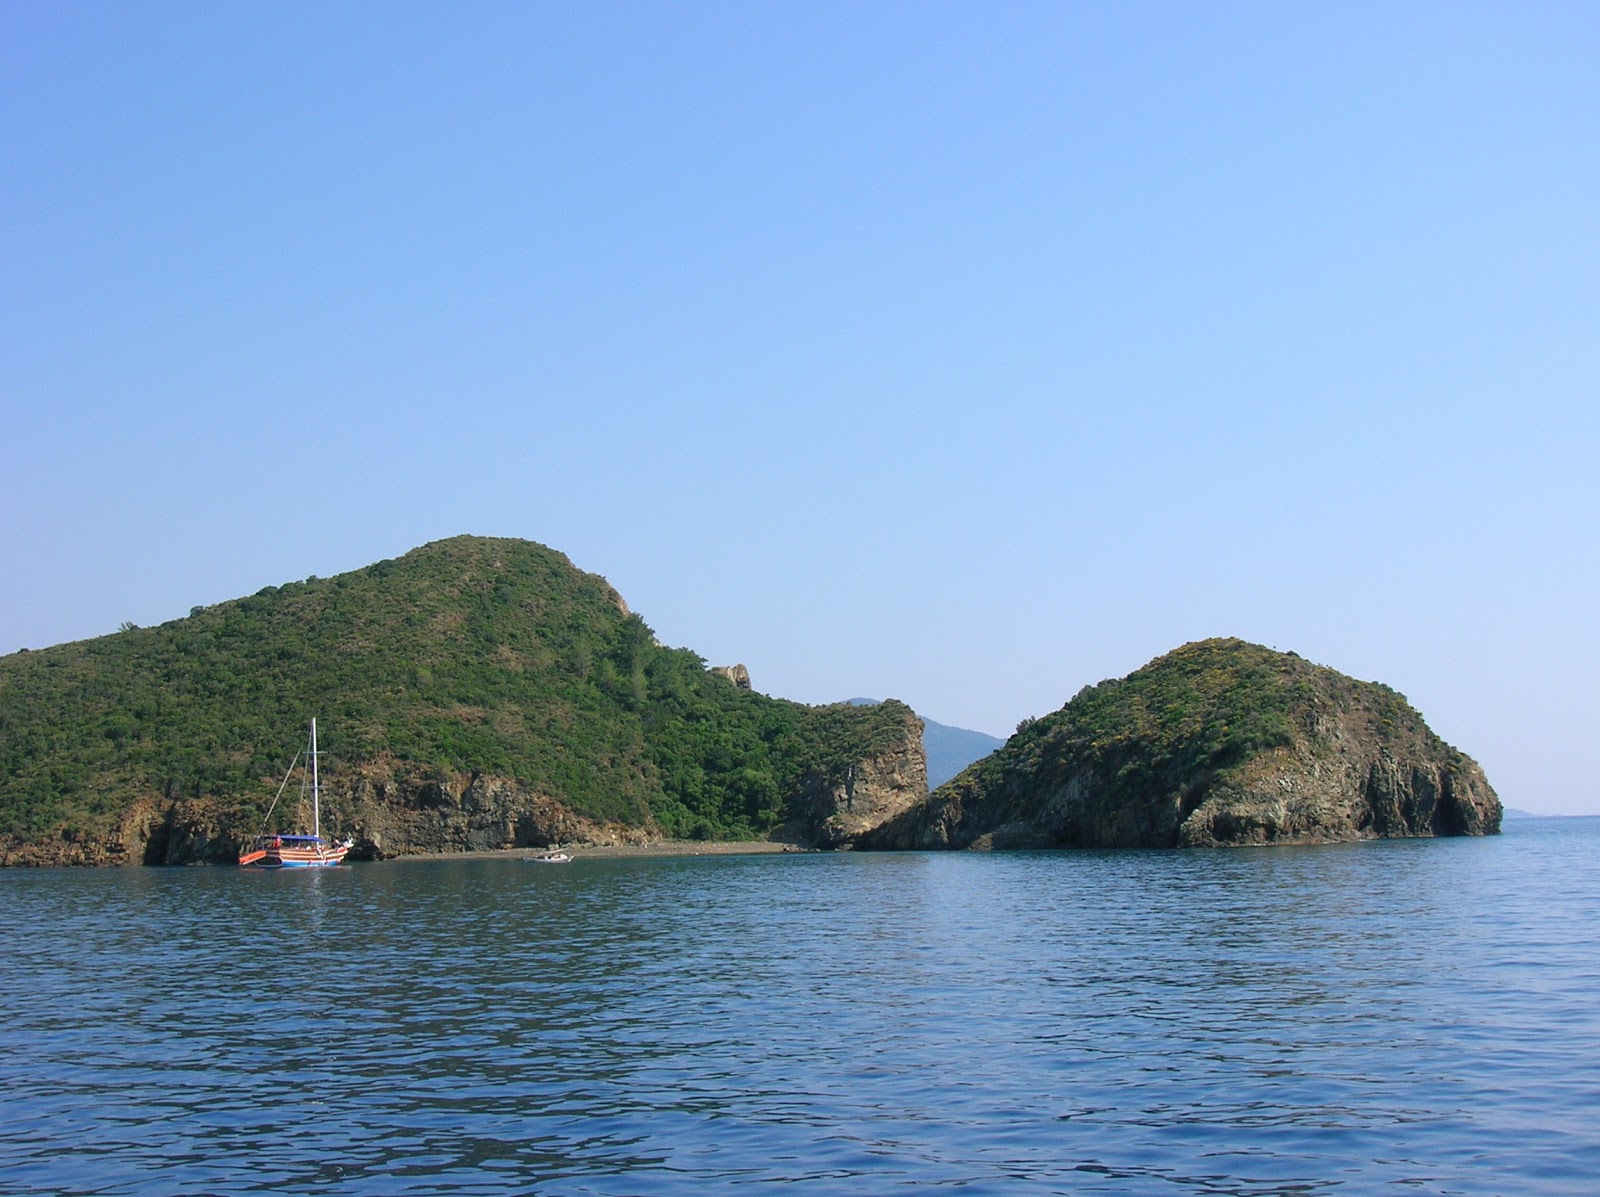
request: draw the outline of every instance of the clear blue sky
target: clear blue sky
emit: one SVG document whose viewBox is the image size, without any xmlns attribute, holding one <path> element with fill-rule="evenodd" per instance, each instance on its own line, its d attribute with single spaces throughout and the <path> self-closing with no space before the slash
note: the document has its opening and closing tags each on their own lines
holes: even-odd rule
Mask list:
<svg viewBox="0 0 1600 1197">
<path fill-rule="evenodd" d="M 1543 812 L 1600 813 L 1592 761 L 1599 704 L 1600 7 L 1590 4 L 332 4 L 9 3 L 0 8 L 0 552 L 0 652 L 95 636 L 311 574 L 330 576 L 459 532 L 532 538 L 609 578 L 666 642 L 751 668 L 758 690 L 804 701 L 896 695 L 932 719 L 998 734 L 1189 639 L 1237 634 L 1402 690 L 1443 737 L 1480 759 L 1507 805 Z"/>
</svg>

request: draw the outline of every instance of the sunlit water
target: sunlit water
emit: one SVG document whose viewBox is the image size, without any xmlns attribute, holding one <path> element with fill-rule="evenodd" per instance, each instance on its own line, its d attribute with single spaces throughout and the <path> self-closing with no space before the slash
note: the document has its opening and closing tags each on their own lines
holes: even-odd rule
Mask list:
<svg viewBox="0 0 1600 1197">
<path fill-rule="evenodd" d="M 1216 852 L 826 855 L 587 860 L 554 867 L 511 860 L 400 862 L 288 874 L 224 869 L 0 872 L 5 1030 L 0 1062 L 0 1194 L 711 1194 L 789 1186 L 814 1194 L 958 1189 L 965 1193 L 1596 1193 L 1600 1183 L 1600 820 L 1511 821 L 1500 838 Z"/>
</svg>

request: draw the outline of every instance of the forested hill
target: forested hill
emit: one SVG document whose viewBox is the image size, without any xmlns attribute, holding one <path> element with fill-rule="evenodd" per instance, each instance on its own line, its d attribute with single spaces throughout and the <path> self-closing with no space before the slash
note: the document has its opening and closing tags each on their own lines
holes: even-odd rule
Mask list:
<svg viewBox="0 0 1600 1197">
<path fill-rule="evenodd" d="M 860 761 L 895 745 L 916 718 L 898 702 L 875 708 L 808 708 L 743 689 L 716 675 L 692 651 L 663 648 L 604 579 L 578 570 L 559 552 L 525 541 L 457 536 L 331 579 L 310 578 L 202 609 L 162 625 L 0 658 L 0 833 L 13 843 L 111 834 L 133 804 L 205 803 L 224 839 L 255 828 L 310 717 L 319 717 L 332 823 L 352 822 L 357 775 L 416 787 L 482 774 L 504 779 L 595 823 L 614 822 L 669 836 L 740 837 L 761 834 L 809 812 L 798 809 Z M 221 859 L 231 846 L 212 844 L 210 855 Z"/>
</svg>

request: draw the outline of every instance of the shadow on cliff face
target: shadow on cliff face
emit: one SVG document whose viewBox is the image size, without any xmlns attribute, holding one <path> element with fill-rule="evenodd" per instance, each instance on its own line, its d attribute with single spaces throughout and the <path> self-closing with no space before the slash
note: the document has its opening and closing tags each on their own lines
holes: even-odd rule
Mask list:
<svg viewBox="0 0 1600 1197">
<path fill-rule="evenodd" d="M 1440 781 L 1440 794 L 1431 813 L 1430 825 L 1435 836 L 1457 836 L 1471 834 L 1473 830 L 1469 824 L 1468 812 L 1456 794 L 1451 775 L 1446 772 Z M 1498 831 L 1498 819 L 1492 829 Z"/>
<path fill-rule="evenodd" d="M 171 841 L 174 815 L 173 810 L 169 809 L 165 818 L 158 824 L 150 829 L 149 836 L 144 845 L 141 862 L 145 866 L 162 866 L 168 863 L 167 855 Z"/>
</svg>

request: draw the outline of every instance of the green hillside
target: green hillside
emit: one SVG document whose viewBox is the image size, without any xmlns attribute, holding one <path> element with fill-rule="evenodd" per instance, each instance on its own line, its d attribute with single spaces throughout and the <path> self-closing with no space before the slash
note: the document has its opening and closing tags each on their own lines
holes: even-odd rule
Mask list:
<svg viewBox="0 0 1600 1197">
<path fill-rule="evenodd" d="M 1233 639 L 1214 639 L 1184 645 L 1121 679 L 1085 687 L 1059 711 L 1026 723 L 999 749 L 939 788 L 926 805 L 864 839 L 864 847 L 964 846 L 988 838 L 993 844 L 1110 847 L 1348 839 L 1396 835 L 1479 834 L 1498 830 L 1501 806 L 1477 764 L 1434 734 L 1403 696 L 1383 684 L 1359 681 L 1289 654 Z"/>
<path fill-rule="evenodd" d="M 801 777 L 837 772 L 894 736 L 907 708 L 809 708 L 735 688 L 690 651 L 663 648 L 602 578 L 579 571 L 560 553 L 526 541 L 457 537 L 334 578 L 288 583 L 162 625 L 0 658 L 0 834 L 29 838 L 66 827 L 105 828 L 136 798 L 216 799 L 242 810 L 264 808 L 310 716 L 317 715 L 333 780 L 359 763 L 382 760 L 413 776 L 474 771 L 504 776 L 559 799 L 589 818 L 652 826 L 670 836 L 743 837 L 780 824 Z"/>
<path fill-rule="evenodd" d="M 1061 710 L 1020 728 L 1009 744 L 1012 767 L 1058 758 L 1091 763 L 1129 794 L 1155 789 L 1164 793 L 1240 765 L 1262 751 L 1289 745 L 1293 741 L 1295 713 L 1314 704 L 1318 687 L 1339 686 L 1353 695 L 1359 688 L 1393 720 L 1403 717 L 1404 699 L 1385 687 L 1359 683 L 1319 669 L 1295 656 L 1236 640 L 1210 640 L 1182 646 L 1125 677 L 1085 688 Z"/>
</svg>

